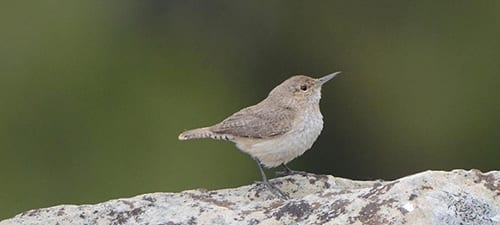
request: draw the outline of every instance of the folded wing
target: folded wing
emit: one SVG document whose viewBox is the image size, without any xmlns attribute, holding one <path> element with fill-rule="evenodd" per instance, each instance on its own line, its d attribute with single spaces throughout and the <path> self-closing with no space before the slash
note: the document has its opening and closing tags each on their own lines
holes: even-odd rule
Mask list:
<svg viewBox="0 0 500 225">
<path fill-rule="evenodd" d="M 292 126 L 294 113 L 291 108 L 273 107 L 259 107 L 256 105 L 241 110 L 235 113 L 220 123 L 212 126 L 210 130 L 214 133 L 223 134 L 228 134 L 237 137 L 264 138 L 268 138 L 286 133 L 286 132 L 290 131 Z"/>
</svg>

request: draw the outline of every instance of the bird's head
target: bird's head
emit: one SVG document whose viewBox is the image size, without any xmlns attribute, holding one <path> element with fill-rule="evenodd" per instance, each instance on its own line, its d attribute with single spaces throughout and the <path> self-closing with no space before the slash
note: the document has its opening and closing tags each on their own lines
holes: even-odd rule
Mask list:
<svg viewBox="0 0 500 225">
<path fill-rule="evenodd" d="M 321 97 L 321 91 L 322 85 L 333 78 L 342 72 L 339 71 L 319 78 L 313 78 L 308 76 L 300 75 L 293 76 L 283 82 L 272 90 L 269 95 L 270 98 L 274 98 L 276 101 L 284 103 L 287 105 L 301 105 L 314 103 L 318 104 Z"/>
</svg>

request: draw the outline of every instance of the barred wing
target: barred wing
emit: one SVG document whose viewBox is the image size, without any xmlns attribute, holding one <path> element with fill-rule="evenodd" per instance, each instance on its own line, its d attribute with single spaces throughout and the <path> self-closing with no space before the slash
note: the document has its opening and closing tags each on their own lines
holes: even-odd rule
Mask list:
<svg viewBox="0 0 500 225">
<path fill-rule="evenodd" d="M 241 110 L 232 115 L 220 123 L 215 125 L 211 129 L 212 132 L 220 134 L 227 134 L 239 137 L 264 138 L 272 137 L 274 136 L 283 134 L 287 132 L 291 129 L 294 117 L 294 113 L 292 109 L 273 106 L 275 107 L 257 107 L 260 105 L 255 105 Z"/>
</svg>

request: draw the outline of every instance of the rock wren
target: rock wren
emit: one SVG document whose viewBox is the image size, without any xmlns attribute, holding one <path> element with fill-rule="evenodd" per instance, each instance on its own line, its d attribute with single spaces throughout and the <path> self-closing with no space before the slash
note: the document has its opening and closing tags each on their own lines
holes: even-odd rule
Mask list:
<svg viewBox="0 0 500 225">
<path fill-rule="evenodd" d="M 264 184 L 274 193 L 284 197 L 288 196 L 268 182 L 262 167 L 271 168 L 281 165 L 285 168 L 284 174 L 297 173 L 286 166 L 288 162 L 301 155 L 311 147 L 320 134 L 323 127 L 323 118 L 319 106 L 322 85 L 340 73 L 340 71 L 317 79 L 301 75 L 293 76 L 274 88 L 264 100 L 255 105 L 243 109 L 235 113 L 221 122 L 212 126 L 185 131 L 179 135 L 178 139 L 183 140 L 203 138 L 209 138 L 234 142 L 239 149 L 248 154 L 257 162 Z"/>
</svg>

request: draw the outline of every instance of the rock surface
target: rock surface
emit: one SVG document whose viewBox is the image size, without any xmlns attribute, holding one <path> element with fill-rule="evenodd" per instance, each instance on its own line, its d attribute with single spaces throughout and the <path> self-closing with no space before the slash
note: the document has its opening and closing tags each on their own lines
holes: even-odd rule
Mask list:
<svg viewBox="0 0 500 225">
<path fill-rule="evenodd" d="M 291 200 L 277 199 L 260 185 L 243 186 L 238 188 L 209 191 L 200 189 L 174 193 L 155 193 L 140 195 L 135 197 L 113 200 L 93 205 L 62 205 L 48 208 L 31 210 L 0 222 L 0 225 L 27 224 L 73 224 L 163 224 L 167 225 L 182 224 L 361 224 L 462 224 L 500 225 L 500 170 L 483 173 L 477 170 L 454 170 L 450 172 L 434 171 L 427 171 L 392 181 L 355 181 L 331 176 L 309 174 L 308 176 L 296 175 L 271 180 L 277 187 L 290 194 Z"/>
</svg>

